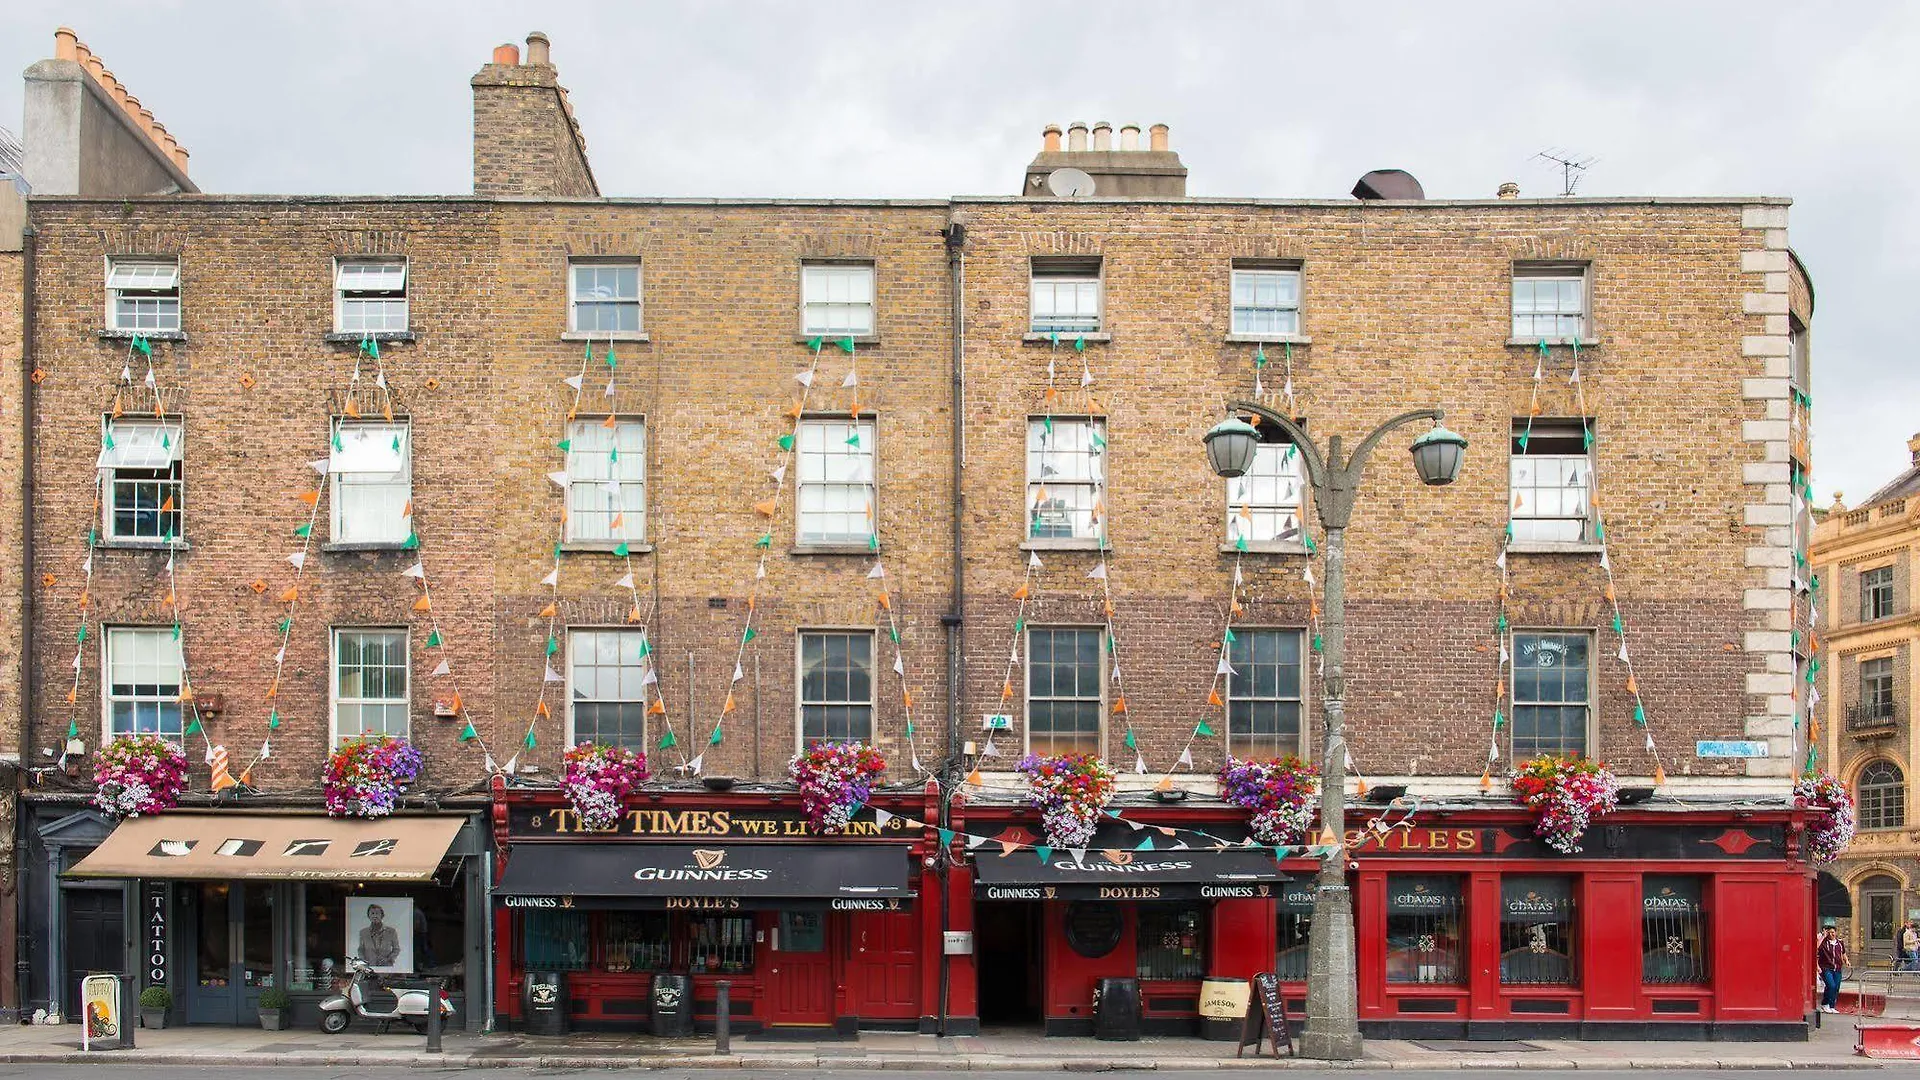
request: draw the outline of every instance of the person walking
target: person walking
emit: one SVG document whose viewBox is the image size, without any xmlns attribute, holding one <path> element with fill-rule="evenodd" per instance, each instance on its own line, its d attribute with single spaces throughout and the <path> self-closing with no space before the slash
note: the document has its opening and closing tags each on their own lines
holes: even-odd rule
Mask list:
<svg viewBox="0 0 1920 1080">
<path fill-rule="evenodd" d="M 1920 971 L 1920 927 L 1910 918 L 1903 925 L 1897 937 L 1895 970 L 1905 972 Z"/>
<path fill-rule="evenodd" d="M 1828 919 L 1823 925 L 1816 949 L 1816 957 L 1822 988 L 1819 1010 L 1825 1013 L 1836 1013 L 1839 994 L 1847 957 L 1846 945 L 1836 931 L 1836 922 Z"/>
</svg>

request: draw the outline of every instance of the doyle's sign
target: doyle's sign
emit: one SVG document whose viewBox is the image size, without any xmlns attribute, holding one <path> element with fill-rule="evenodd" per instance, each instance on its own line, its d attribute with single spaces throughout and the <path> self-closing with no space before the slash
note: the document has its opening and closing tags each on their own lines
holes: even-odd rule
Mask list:
<svg viewBox="0 0 1920 1080">
<path fill-rule="evenodd" d="M 509 835 L 524 838 L 570 836 L 599 839 L 640 838 L 799 840 L 818 838 L 808 830 L 805 817 L 798 812 L 754 809 L 687 809 L 663 807 L 645 807 L 628 810 L 613 828 L 605 830 L 588 829 L 570 807 L 512 807 L 509 811 Z M 859 839 L 914 839 L 919 834 L 906 828 L 903 817 L 893 816 L 883 826 L 875 820 L 871 810 L 862 810 L 847 825 L 844 837 Z"/>
</svg>

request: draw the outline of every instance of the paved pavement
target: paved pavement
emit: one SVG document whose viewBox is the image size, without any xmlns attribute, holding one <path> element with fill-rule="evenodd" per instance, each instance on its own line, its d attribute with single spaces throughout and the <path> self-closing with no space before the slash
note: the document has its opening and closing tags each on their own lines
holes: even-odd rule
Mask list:
<svg viewBox="0 0 1920 1080">
<path fill-rule="evenodd" d="M 219 1067 L 355 1068 L 355 1075 L 383 1067 L 501 1069 L 658 1069 L 690 1073 L 722 1068 L 777 1074 L 903 1073 L 966 1070 L 1021 1072 L 1152 1070 L 1169 1073 L 1272 1068 L 1406 1073 L 1469 1068 L 1619 1070 L 1839 1070 L 1913 1067 L 1913 1063 L 1872 1060 L 1854 1056 L 1851 1017 L 1827 1017 L 1828 1024 L 1806 1043 L 1525 1041 L 1497 1043 L 1369 1040 L 1364 1061 L 1346 1065 L 1272 1058 L 1235 1058 L 1233 1045 L 1188 1038 L 1152 1038 L 1129 1044 L 1074 1038 L 1042 1038 L 1027 1032 L 941 1039 L 913 1034 L 867 1033 L 846 1041 L 808 1042 L 735 1037 L 730 1055 L 715 1055 L 712 1039 L 658 1040 L 643 1036 L 580 1034 L 559 1038 L 449 1033 L 443 1054 L 425 1054 L 423 1038 L 412 1034 L 377 1035 L 359 1025 L 336 1037 L 312 1029 L 276 1032 L 238 1028 L 180 1028 L 137 1032 L 138 1049 L 81 1055 L 76 1025 L 0 1027 L 0 1075 L 53 1077 L 56 1064 L 157 1066 L 159 1075 L 211 1077 Z M 30 1065 L 25 1073 L 4 1071 L 7 1065 Z"/>
<path fill-rule="evenodd" d="M 421 1072 L 418 1068 L 378 1067 L 344 1073 L 341 1069 L 313 1066 L 290 1066 L 275 1072 L 275 1080 L 417 1080 Z M 240 1069 L 137 1065 L 115 1070 L 124 1076 L 129 1071 L 144 1080 L 246 1080 Z M 92 1080 L 100 1074 L 93 1066 L 0 1065 L 0 1080 Z M 874 1073 L 824 1069 L 812 1070 L 748 1070 L 724 1075 L 742 1080 L 824 1080 L 827 1076 L 863 1080 Z M 1376 1067 L 1338 1072 L 1342 1080 L 1357 1080 L 1364 1077 L 1392 1080 L 1458 1080 L 1458 1071 L 1382 1071 Z M 1663 1080 L 1731 1080 L 1735 1077 L 1759 1078 L 1776 1075 L 1778 1071 L 1750 1070 L 1678 1070 L 1659 1073 Z M 651 1080 L 708 1080 L 714 1072 L 680 1068 L 645 1072 Z M 1208 1080 L 1219 1075 L 1217 1070 L 1188 1070 L 1156 1072 L 1156 1080 Z M 520 1066 L 487 1074 L 515 1080 L 552 1077 L 553 1072 Z M 995 1080 L 1047 1080 L 1060 1075 L 1058 1070 L 1030 1071 L 998 1072 Z M 1643 1069 L 1586 1073 L 1595 1080 L 1645 1080 L 1647 1073 Z M 1845 1080 L 1860 1073 L 1815 1068 L 1794 1074 L 1814 1080 Z M 944 1080 L 951 1072 L 907 1071 L 888 1074 L 906 1080 Z M 593 1076 L 640 1075 L 637 1069 L 610 1070 Z"/>
</svg>

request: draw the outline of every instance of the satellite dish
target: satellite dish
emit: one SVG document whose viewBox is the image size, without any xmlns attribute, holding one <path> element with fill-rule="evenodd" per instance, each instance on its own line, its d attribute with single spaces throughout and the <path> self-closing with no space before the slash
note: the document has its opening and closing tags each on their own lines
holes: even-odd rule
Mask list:
<svg viewBox="0 0 1920 1080">
<path fill-rule="evenodd" d="M 1077 168 L 1067 167 L 1054 170 L 1048 175 L 1046 183 L 1050 193 L 1059 197 L 1090 196 L 1095 192 L 1095 181 L 1086 171 Z"/>
</svg>

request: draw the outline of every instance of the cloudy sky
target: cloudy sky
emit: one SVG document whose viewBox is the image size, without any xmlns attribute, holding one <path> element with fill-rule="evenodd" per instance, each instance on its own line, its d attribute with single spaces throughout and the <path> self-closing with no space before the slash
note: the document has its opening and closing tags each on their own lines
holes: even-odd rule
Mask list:
<svg viewBox="0 0 1920 1080">
<path fill-rule="evenodd" d="M 1822 502 L 1837 488 L 1857 502 L 1907 464 L 1906 437 L 1920 430 L 1920 350 L 1904 319 L 1920 281 L 1920 75 L 1920 5 L 1889 3 L 1431 3 L 1011 3 L 998 0 L 580 3 L 144 0 L 129 2 L 12 0 L 0 5 L 0 69 L 16 72 L 52 52 L 52 28 L 70 24 L 191 152 L 195 179 L 213 192 L 458 193 L 470 190 L 470 78 L 496 45 L 544 29 L 583 123 L 602 190 L 615 195 L 918 196 L 1014 192 L 1044 124 L 1075 119 L 1169 123 L 1197 196 L 1342 197 L 1366 169 L 1395 165 L 1416 173 L 1432 197 L 1484 197 L 1512 179 L 1529 195 L 1558 192 L 1558 172 L 1532 156 L 1550 146 L 1597 158 L 1580 187 L 1590 195 L 1791 195 L 1793 244 L 1815 278 L 1816 487 Z M 1 79 L 0 126 L 19 128 L 20 81 Z"/>
</svg>

